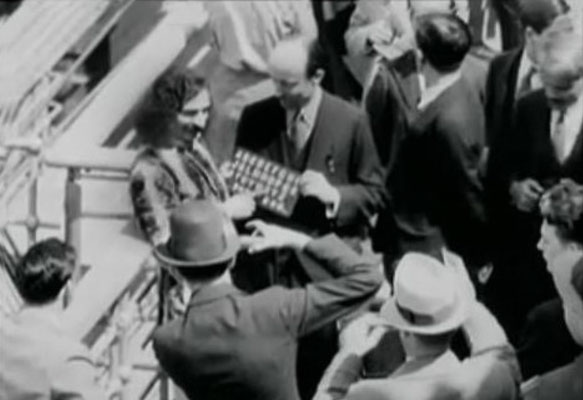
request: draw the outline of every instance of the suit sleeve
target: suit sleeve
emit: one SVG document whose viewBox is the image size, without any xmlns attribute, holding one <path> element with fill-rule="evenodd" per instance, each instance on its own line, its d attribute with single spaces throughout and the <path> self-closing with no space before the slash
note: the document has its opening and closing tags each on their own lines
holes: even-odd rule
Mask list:
<svg viewBox="0 0 583 400">
<path fill-rule="evenodd" d="M 489 261 L 488 237 L 485 211 L 483 186 L 479 178 L 479 164 L 480 150 L 464 142 L 467 125 L 447 119 L 437 122 L 436 130 L 431 137 L 425 150 L 433 160 L 430 166 L 428 185 L 434 186 L 433 193 L 439 193 L 441 199 L 435 202 L 434 206 L 439 208 L 438 218 L 442 219 L 441 226 L 447 231 L 446 235 L 451 239 L 450 245 L 454 242 L 460 247 L 452 249 L 463 256 L 468 265 L 475 267 L 481 267 Z"/>
<path fill-rule="evenodd" d="M 386 195 L 383 183 L 384 172 L 379 160 L 377 151 L 374 145 L 367 118 L 364 114 L 360 114 L 355 124 L 349 163 L 350 167 L 349 180 L 352 184 L 336 186 L 340 193 L 340 203 L 335 223 L 338 228 L 359 223 L 364 220 L 368 222 L 386 202 Z"/>
<path fill-rule="evenodd" d="M 333 278 L 328 280 L 308 284 L 305 288 L 301 288 L 288 290 L 282 289 L 279 295 L 280 315 L 287 330 L 293 337 L 302 337 L 318 329 L 347 315 L 361 307 L 364 303 L 373 297 L 383 280 L 378 264 L 357 254 L 334 235 L 329 235 L 311 241 L 304 251 L 330 271 Z"/>
</svg>

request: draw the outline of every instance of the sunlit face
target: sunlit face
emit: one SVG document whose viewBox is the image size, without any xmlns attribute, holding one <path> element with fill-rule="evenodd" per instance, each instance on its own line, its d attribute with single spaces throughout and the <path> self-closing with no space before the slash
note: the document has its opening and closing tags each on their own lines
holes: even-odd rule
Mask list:
<svg viewBox="0 0 583 400">
<path fill-rule="evenodd" d="M 543 70 L 541 73 L 541 79 L 543 83 L 546 97 L 551 108 L 556 109 L 565 109 L 576 102 L 579 97 L 583 94 L 583 77 L 576 80 L 570 79 L 559 74 L 548 73 Z"/>
<path fill-rule="evenodd" d="M 283 107 L 287 109 L 296 110 L 305 105 L 309 100 L 313 94 L 315 87 L 314 83 L 310 79 L 306 77 L 305 72 L 296 73 L 288 69 L 275 67 L 270 70 L 271 77 L 275 87 L 276 95 L 279 99 Z"/>
<path fill-rule="evenodd" d="M 312 96 L 320 80 L 316 77 L 308 77 L 306 71 L 307 61 L 307 51 L 303 45 L 299 42 L 286 43 L 275 49 L 269 61 L 269 73 L 275 87 L 276 96 L 278 97 L 283 107 L 289 110 L 296 110 L 304 106 Z"/>
<path fill-rule="evenodd" d="M 207 89 L 199 91 L 198 95 L 188 101 L 178 115 L 178 120 L 183 126 L 190 127 L 196 127 L 199 131 L 204 131 L 208 122 L 211 104 L 210 95 Z"/>
<path fill-rule="evenodd" d="M 541 252 L 547 264 L 547 269 L 551 274 L 555 285 L 559 294 L 563 300 L 573 297 L 574 289 L 571 282 L 573 267 L 580 261 L 583 256 L 583 250 L 582 246 L 573 241 L 565 240 L 559 235 L 558 228 L 545 220 L 542 225 L 540 230 L 541 236 L 537 246 Z"/>
<path fill-rule="evenodd" d="M 541 235 L 537 247 L 542 253 L 544 260 L 546 261 L 549 272 L 553 273 L 553 267 L 557 262 L 561 254 L 565 249 L 564 241 L 558 236 L 557 227 L 550 224 L 545 220 L 541 226 L 540 233 Z"/>
</svg>

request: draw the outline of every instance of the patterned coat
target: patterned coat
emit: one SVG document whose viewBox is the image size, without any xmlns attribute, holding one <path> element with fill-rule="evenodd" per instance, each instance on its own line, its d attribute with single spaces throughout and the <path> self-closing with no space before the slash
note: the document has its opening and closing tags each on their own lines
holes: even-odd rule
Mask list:
<svg viewBox="0 0 583 400">
<path fill-rule="evenodd" d="M 130 194 L 134 209 L 134 213 L 140 228 L 149 241 L 154 244 L 165 242 L 169 237 L 168 212 L 185 200 L 207 198 L 211 197 L 221 202 L 225 201 L 229 195 L 226 185 L 206 148 L 201 143 L 195 143 L 192 151 L 179 151 L 180 160 L 187 176 L 191 179 L 196 192 L 194 193 L 181 185 L 179 179 L 171 167 L 166 163 L 162 159 L 154 149 L 148 147 L 139 153 L 134 162 L 130 178 Z"/>
</svg>

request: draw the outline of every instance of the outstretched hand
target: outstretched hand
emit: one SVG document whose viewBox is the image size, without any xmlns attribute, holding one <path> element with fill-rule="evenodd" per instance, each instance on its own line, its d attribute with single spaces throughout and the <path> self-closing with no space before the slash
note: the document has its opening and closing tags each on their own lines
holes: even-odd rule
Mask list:
<svg viewBox="0 0 583 400">
<path fill-rule="evenodd" d="M 363 356 L 376 347 L 389 328 L 384 320 L 376 314 L 368 313 L 357 318 L 351 322 L 344 328 L 340 334 L 340 347 L 344 352 Z"/>
<path fill-rule="evenodd" d="M 311 239 L 308 235 L 286 228 L 272 224 L 268 224 L 260 220 L 252 220 L 246 224 L 246 228 L 253 230 L 252 234 L 241 237 L 242 245 L 246 248 L 249 253 L 258 253 L 269 249 L 286 248 L 291 248 L 299 250 L 303 249 Z"/>
</svg>

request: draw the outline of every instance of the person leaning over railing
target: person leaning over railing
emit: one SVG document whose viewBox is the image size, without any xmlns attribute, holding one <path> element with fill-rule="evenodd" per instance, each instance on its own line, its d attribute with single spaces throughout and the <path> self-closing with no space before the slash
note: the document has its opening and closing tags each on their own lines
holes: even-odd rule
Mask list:
<svg viewBox="0 0 583 400">
<path fill-rule="evenodd" d="M 40 399 L 63 400 L 89 400 L 106 399 L 105 395 L 96 384 L 96 370 L 87 348 L 71 336 L 62 328 L 64 304 L 72 285 L 70 280 L 75 264 L 75 252 L 71 247 L 58 240 L 53 238 L 38 243 L 30 248 L 15 269 L 15 282 L 25 302 L 24 307 L 17 313 L 0 324 L 0 399 L 13 400 Z"/>
</svg>

